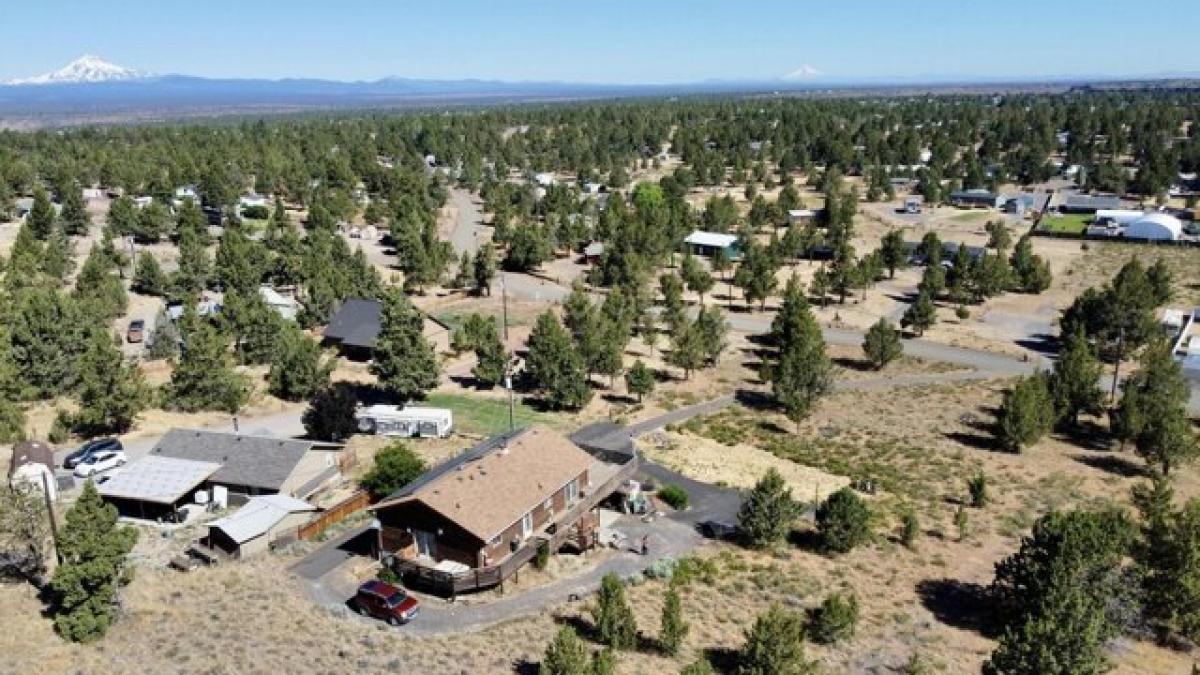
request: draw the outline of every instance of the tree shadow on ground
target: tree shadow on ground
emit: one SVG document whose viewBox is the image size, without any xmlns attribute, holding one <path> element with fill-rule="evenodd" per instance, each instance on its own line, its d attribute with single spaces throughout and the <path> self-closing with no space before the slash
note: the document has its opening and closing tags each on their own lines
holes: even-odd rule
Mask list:
<svg viewBox="0 0 1200 675">
<path fill-rule="evenodd" d="M 1112 451 L 1113 443 L 1112 436 L 1108 429 L 1091 420 L 1085 420 L 1078 423 L 1061 429 L 1060 435 L 1064 440 L 1088 450 L 1099 451 Z"/>
<path fill-rule="evenodd" d="M 541 666 L 541 662 L 523 658 L 515 661 L 513 665 L 513 672 L 517 675 L 539 675 Z"/>
<path fill-rule="evenodd" d="M 994 422 L 993 422 L 999 409 L 987 406 L 982 406 L 977 409 L 981 415 L 973 413 L 966 413 L 959 418 L 960 423 L 967 427 L 967 431 L 958 431 L 946 432 L 942 435 L 946 438 L 967 446 L 992 452 L 1004 452 L 1008 451 L 996 440 Z"/>
<path fill-rule="evenodd" d="M 598 641 L 599 637 L 596 626 L 593 622 L 578 614 L 556 614 L 553 618 L 554 622 L 559 625 L 571 627 L 582 639 L 592 642 Z"/>
<path fill-rule="evenodd" d="M 834 365 L 850 370 L 862 372 L 877 372 L 873 365 L 869 360 L 849 357 L 839 357 L 832 359 Z"/>
<path fill-rule="evenodd" d="M 939 622 L 949 626 L 965 630 L 970 630 L 985 636 L 993 636 L 994 632 L 992 624 L 994 618 L 991 597 L 984 585 L 946 578 L 941 579 L 924 579 L 917 583 L 916 591 L 923 606 L 932 613 Z"/>
<path fill-rule="evenodd" d="M 703 650 L 703 657 L 713 668 L 718 673 L 734 673 L 738 670 L 740 658 L 740 654 L 739 650 L 728 647 L 710 647 Z"/>
<path fill-rule="evenodd" d="M 1145 466 L 1135 462 L 1126 457 L 1115 454 L 1075 454 L 1070 457 L 1080 463 L 1116 476 L 1127 478 L 1144 477 L 1148 475 Z"/>
<path fill-rule="evenodd" d="M 760 411 L 776 410 L 776 403 L 773 397 L 769 394 L 765 392 L 747 389 L 738 389 L 734 394 L 735 401 L 745 407 Z"/>
<path fill-rule="evenodd" d="M 601 399 L 608 403 L 626 405 L 635 405 L 639 403 L 635 396 L 625 395 L 610 393 L 605 393 L 601 395 Z"/>
<path fill-rule="evenodd" d="M 1014 341 L 1017 345 L 1043 355 L 1050 356 L 1056 355 L 1060 350 L 1060 343 L 1057 336 L 1042 333 L 1038 333 L 1025 338 L 1018 339 Z"/>
<path fill-rule="evenodd" d="M 898 303 L 911 304 L 917 299 L 918 295 L 915 293 L 884 293 L 885 297 Z"/>
</svg>

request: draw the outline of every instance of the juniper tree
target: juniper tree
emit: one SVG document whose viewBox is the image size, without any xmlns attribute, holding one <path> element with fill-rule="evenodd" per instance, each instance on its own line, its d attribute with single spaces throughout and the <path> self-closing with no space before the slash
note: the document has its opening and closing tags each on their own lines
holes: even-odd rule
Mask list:
<svg viewBox="0 0 1200 675">
<path fill-rule="evenodd" d="M 240 365 L 253 365 L 271 363 L 276 352 L 279 334 L 283 327 L 284 321 L 275 310 L 268 306 L 256 287 L 246 291 L 231 289 L 225 294 L 224 303 L 219 318 L 223 331 L 232 336 L 235 357 Z"/>
<path fill-rule="evenodd" d="M 1078 416 L 1083 413 L 1097 415 L 1103 410 L 1103 393 L 1098 386 L 1103 367 L 1080 329 L 1065 337 L 1064 345 L 1049 377 L 1048 383 L 1058 418 L 1072 426 L 1078 425 Z"/>
<path fill-rule="evenodd" d="M 586 646 L 571 626 L 564 626 L 558 632 L 547 648 L 544 656 L 539 666 L 539 675 L 592 675 Z"/>
<path fill-rule="evenodd" d="M 357 432 L 357 423 L 354 415 L 357 404 L 357 399 L 351 385 L 347 383 L 334 383 L 317 390 L 312 396 L 307 407 L 302 416 L 302 423 L 309 438 L 332 442 L 342 442 Z"/>
<path fill-rule="evenodd" d="M 681 276 L 688 289 L 698 294 L 702 306 L 704 303 L 704 295 L 714 286 L 714 281 L 711 275 L 696 258 L 689 253 L 686 253 L 681 264 Z"/>
<path fill-rule="evenodd" d="M 90 332 L 86 348 L 78 363 L 79 381 L 77 397 L 80 409 L 71 418 L 73 428 L 79 434 L 87 437 L 118 434 L 128 432 L 139 415 L 151 402 L 151 391 L 138 364 L 126 363 L 114 337 L 104 327 L 94 327 Z"/>
<path fill-rule="evenodd" d="M 124 314 L 128 305 L 128 296 L 123 283 L 116 274 L 117 270 L 110 258 L 106 256 L 100 247 L 93 247 L 83 265 L 75 282 L 74 296 L 83 312 L 98 322 L 110 320 Z"/>
<path fill-rule="evenodd" d="M 373 353 L 373 360 L 369 371 L 378 378 L 380 386 L 400 402 L 423 398 L 426 392 L 436 387 L 440 381 L 440 368 L 432 346 L 424 336 L 424 318 L 397 289 L 393 289 L 384 295 L 379 331 Z"/>
<path fill-rule="evenodd" d="M 165 406 L 187 412 L 214 410 L 236 413 L 246 401 L 250 384 L 245 377 L 234 370 L 232 357 L 229 351 L 229 341 L 208 321 L 197 316 L 193 305 L 188 305 L 181 320 L 181 339 L 183 346 L 181 353 L 174 363 L 170 382 L 164 388 L 163 394 Z"/>
<path fill-rule="evenodd" d="M 689 625 L 683 616 L 682 602 L 677 583 L 672 581 L 668 586 L 665 596 L 660 622 L 659 643 L 664 653 L 672 656 L 677 655 L 689 631 Z"/>
<path fill-rule="evenodd" d="M 321 346 L 296 326 L 290 323 L 281 326 L 274 344 L 267 379 L 269 392 L 276 397 L 292 401 L 304 400 L 328 385 L 330 376 L 336 364 L 332 359 L 323 359 Z"/>
<path fill-rule="evenodd" d="M 642 360 L 638 359 L 625 374 L 626 387 L 628 391 L 636 396 L 639 403 L 643 401 L 643 397 L 653 392 L 656 383 L 654 373 Z"/>
<path fill-rule="evenodd" d="M 638 632 L 636 619 L 626 597 L 624 586 L 616 574 L 608 573 L 602 578 L 601 585 L 595 604 L 591 610 L 595 622 L 597 635 L 601 643 L 618 650 L 631 650 L 637 648 Z"/>
<path fill-rule="evenodd" d="M 397 441 L 377 451 L 373 465 L 360 480 L 360 484 L 377 499 L 388 496 L 407 485 L 426 472 L 428 468 L 424 461 L 403 441 Z"/>
<path fill-rule="evenodd" d="M 1150 345 L 1141 356 L 1139 370 L 1122 382 L 1122 397 L 1113 415 L 1112 425 L 1116 436 L 1123 441 L 1133 441 L 1138 454 L 1165 475 L 1173 468 L 1193 460 L 1200 451 L 1187 412 L 1190 389 L 1179 365 L 1174 359 L 1169 344 L 1161 340 Z"/>
<path fill-rule="evenodd" d="M 86 236 L 90 230 L 91 222 L 82 195 L 82 190 L 77 183 L 72 182 L 61 195 L 62 209 L 59 215 L 59 224 L 68 236 Z"/>
<path fill-rule="evenodd" d="M 779 544 L 787 535 L 800 510 L 781 474 L 772 467 L 756 484 L 741 505 L 738 516 L 740 533 L 746 544 L 755 548 L 768 548 Z"/>
<path fill-rule="evenodd" d="M 539 316 L 528 341 L 529 352 L 526 363 L 526 370 L 532 383 L 551 407 L 562 409 L 580 409 L 591 399 L 592 391 L 588 385 L 586 367 L 581 356 L 573 346 L 570 336 L 553 313 L 548 311 Z"/>
<path fill-rule="evenodd" d="M 168 290 L 168 281 L 166 276 L 156 259 L 149 251 L 142 251 L 137 258 L 132 284 L 132 289 L 139 294 L 154 296 L 165 296 Z"/>
<path fill-rule="evenodd" d="M 1002 447 L 1013 452 L 1018 452 L 1023 448 L 1035 443 L 1052 428 L 1055 420 L 1054 403 L 1048 384 L 1048 377 L 1041 371 L 1031 376 L 1019 378 L 1013 386 L 1005 391 L 997 415 L 995 430 L 996 437 Z"/>
<path fill-rule="evenodd" d="M 753 624 L 745 633 L 746 641 L 738 656 L 738 675 L 809 675 L 817 672 L 816 664 L 806 660 L 804 649 L 805 622 L 802 615 L 784 610 L 779 604 L 773 604 L 766 612 L 758 616 Z"/>
<path fill-rule="evenodd" d="M 485 243 L 477 250 L 472 263 L 472 273 L 475 289 L 478 294 L 486 294 L 490 297 L 492 280 L 496 272 L 496 264 L 494 251 L 491 245 Z"/>
<path fill-rule="evenodd" d="M 27 221 L 34 236 L 41 241 L 48 238 L 57 220 L 57 215 L 48 195 L 45 190 L 39 187 L 35 190 L 31 209 L 27 217 Z"/>
<path fill-rule="evenodd" d="M 47 546 L 50 542 L 50 534 L 42 486 L 23 480 L 15 480 L 8 484 L 0 485 L 0 577 L 27 581 L 39 587 L 44 583 L 47 558 Z"/>
<path fill-rule="evenodd" d="M 903 354 L 903 346 L 898 332 L 886 318 L 880 318 L 866 333 L 862 347 L 867 359 L 875 369 L 879 370 Z"/>
<path fill-rule="evenodd" d="M 67 512 L 65 522 L 60 531 L 57 544 L 62 563 L 55 570 L 50 586 L 55 629 L 65 639 L 75 642 L 91 642 L 102 638 L 117 618 L 117 594 L 119 586 L 127 581 L 126 559 L 137 539 L 137 530 L 132 527 L 119 525 L 116 507 L 103 501 L 92 483 L 88 480 L 72 508 Z"/>
<path fill-rule="evenodd" d="M 822 644 L 832 644 L 844 641 L 853 637 L 859 617 L 859 605 L 857 597 L 852 593 L 841 593 L 835 592 L 826 596 L 821 605 L 809 611 L 808 634 L 816 642 Z"/>
<path fill-rule="evenodd" d="M 901 322 L 902 327 L 914 329 L 918 336 L 922 336 L 925 330 L 933 326 L 936 321 L 936 309 L 928 290 L 921 289 L 917 298 L 904 312 Z"/>
<path fill-rule="evenodd" d="M 894 278 L 897 269 L 903 269 L 907 266 L 909 253 L 905 244 L 903 230 L 897 230 L 893 229 L 886 233 L 881 240 L 879 251 L 881 261 L 887 270 L 890 278 Z"/>
<path fill-rule="evenodd" d="M 494 317 L 487 317 L 482 323 L 475 338 L 473 348 L 476 358 L 476 363 L 472 370 L 472 377 L 479 383 L 486 387 L 493 387 L 502 383 L 506 375 L 509 357 L 500 338 Z"/>
<path fill-rule="evenodd" d="M 822 547 L 826 552 L 836 554 L 845 553 L 868 541 L 872 536 L 870 510 L 860 497 L 850 488 L 842 488 L 831 495 L 818 506 L 815 518 Z"/>
</svg>

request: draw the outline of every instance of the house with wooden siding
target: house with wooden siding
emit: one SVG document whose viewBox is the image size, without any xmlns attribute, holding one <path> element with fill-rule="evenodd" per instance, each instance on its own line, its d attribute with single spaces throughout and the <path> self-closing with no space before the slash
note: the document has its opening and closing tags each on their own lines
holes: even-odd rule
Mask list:
<svg viewBox="0 0 1200 675">
<path fill-rule="evenodd" d="M 409 579 L 451 594 L 497 585 L 533 557 L 539 547 L 548 546 L 552 551 L 569 542 L 586 549 L 594 540 L 596 528 L 595 507 L 613 493 L 637 466 L 635 456 L 620 464 L 599 459 L 550 428 L 535 426 L 489 439 L 441 465 L 373 507 L 380 525 L 381 549 L 390 555 L 396 570 Z"/>
</svg>

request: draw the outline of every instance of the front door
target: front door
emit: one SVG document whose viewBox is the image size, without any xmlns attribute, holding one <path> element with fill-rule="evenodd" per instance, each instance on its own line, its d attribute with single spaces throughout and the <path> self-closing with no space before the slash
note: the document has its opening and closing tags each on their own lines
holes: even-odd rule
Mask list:
<svg viewBox="0 0 1200 675">
<path fill-rule="evenodd" d="M 414 530 L 413 533 L 417 549 L 418 556 L 423 556 L 432 559 L 436 559 L 436 536 L 432 533 L 418 530 Z"/>
</svg>

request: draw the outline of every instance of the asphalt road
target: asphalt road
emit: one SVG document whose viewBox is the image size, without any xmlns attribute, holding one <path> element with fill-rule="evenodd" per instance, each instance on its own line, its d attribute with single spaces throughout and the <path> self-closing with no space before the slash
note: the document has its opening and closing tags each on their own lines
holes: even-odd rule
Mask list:
<svg viewBox="0 0 1200 675">
<path fill-rule="evenodd" d="M 461 257 L 464 252 L 474 255 L 483 241 L 489 238 L 489 228 L 483 224 L 483 215 L 481 201 L 469 191 L 458 188 L 452 188 L 449 194 L 449 200 L 456 210 L 456 220 L 449 239 L 457 256 Z"/>
</svg>

